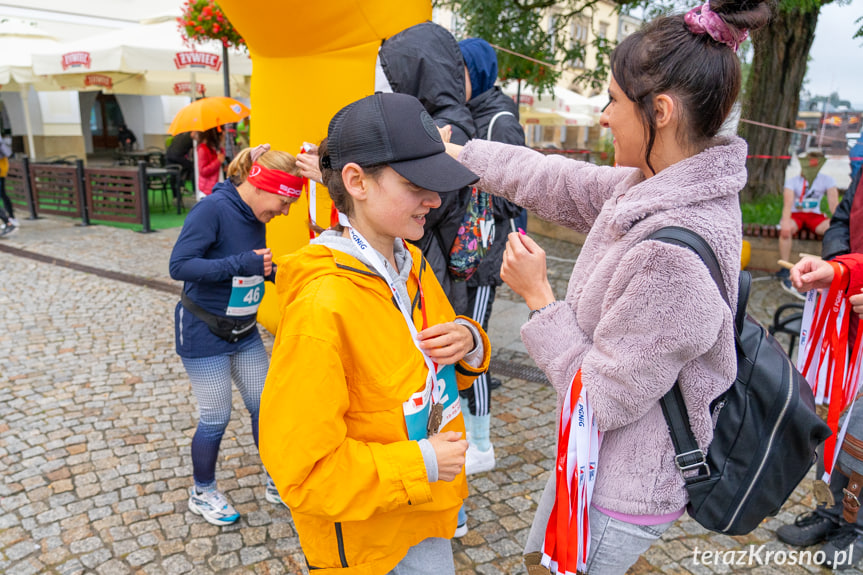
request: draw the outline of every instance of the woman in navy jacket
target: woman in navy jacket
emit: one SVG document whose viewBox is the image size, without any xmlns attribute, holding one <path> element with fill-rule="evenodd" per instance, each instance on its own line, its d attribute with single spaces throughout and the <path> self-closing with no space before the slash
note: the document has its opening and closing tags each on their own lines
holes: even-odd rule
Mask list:
<svg viewBox="0 0 863 575">
<path fill-rule="evenodd" d="M 212 524 L 225 525 L 235 522 L 240 516 L 221 491 L 216 489 L 215 469 L 221 438 L 231 418 L 231 382 L 235 383 L 251 416 L 253 437 L 257 446 L 259 403 L 270 362 L 256 326 L 256 312 L 264 292 L 264 280 L 274 281 L 276 272 L 271 252 L 266 246 L 266 223 L 272 218 L 289 212 L 290 206 L 300 195 L 303 181 L 298 175 L 294 156 L 284 152 L 272 151 L 265 145 L 241 151 L 228 168 L 229 180 L 216 185 L 212 194 L 196 204 L 187 217 L 170 259 L 170 274 L 173 279 L 184 281 L 183 295 L 175 310 L 176 349 L 188 374 L 199 409 L 199 420 L 191 447 L 195 487 L 190 488 L 189 509 Z M 272 502 L 281 502 L 278 493 L 268 477 L 266 499 Z"/>
</svg>

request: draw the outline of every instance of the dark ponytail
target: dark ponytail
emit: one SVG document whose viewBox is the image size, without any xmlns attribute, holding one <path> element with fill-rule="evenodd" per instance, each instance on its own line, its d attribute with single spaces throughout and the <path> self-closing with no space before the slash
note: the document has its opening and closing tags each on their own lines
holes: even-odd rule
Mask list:
<svg viewBox="0 0 863 575">
<path fill-rule="evenodd" d="M 627 97 L 635 103 L 643 120 L 647 142 L 645 157 L 647 165 L 655 173 L 650 157 L 656 137 L 655 97 L 664 93 L 676 98 L 681 114 L 678 139 L 693 147 L 703 147 L 716 135 L 732 108 L 741 88 L 740 63 L 734 50 L 728 44 L 715 40 L 709 33 L 694 33 L 687 24 L 683 14 L 656 19 L 625 39 L 611 54 L 611 69 L 615 80 Z M 727 25 L 733 27 L 735 33 L 764 27 L 770 20 L 772 0 L 710 0 L 710 9 Z"/>
</svg>

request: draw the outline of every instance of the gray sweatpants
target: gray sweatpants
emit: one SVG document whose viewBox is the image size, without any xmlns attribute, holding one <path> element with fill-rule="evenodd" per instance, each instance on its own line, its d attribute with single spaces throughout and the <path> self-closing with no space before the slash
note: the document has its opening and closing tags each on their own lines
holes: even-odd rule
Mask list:
<svg viewBox="0 0 863 575">
<path fill-rule="evenodd" d="M 407 555 L 386 575 L 455 575 L 452 547 L 450 539 L 440 538 L 427 538 L 409 549 Z"/>
</svg>

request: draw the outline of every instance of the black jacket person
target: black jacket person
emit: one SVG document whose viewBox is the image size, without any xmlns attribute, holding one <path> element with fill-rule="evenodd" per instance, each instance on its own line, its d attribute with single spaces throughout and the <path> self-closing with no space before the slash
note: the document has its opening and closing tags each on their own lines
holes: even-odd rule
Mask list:
<svg viewBox="0 0 863 575">
<path fill-rule="evenodd" d="M 431 22 L 425 22 L 411 27 L 385 40 L 379 50 L 376 74 L 376 91 L 389 91 L 412 95 L 419 99 L 438 126 L 450 125 L 452 129 L 451 141 L 460 145 L 477 136 L 474 122 L 466 104 L 465 77 L 464 64 L 458 44 L 453 36 L 444 28 Z M 467 308 L 467 287 L 465 282 L 457 281 L 447 272 L 450 251 L 465 213 L 470 196 L 470 188 L 464 188 L 455 193 L 441 194 L 442 206 L 431 211 L 426 218 L 425 235 L 417 244 L 430 264 L 457 314 L 469 315 Z"/>
</svg>

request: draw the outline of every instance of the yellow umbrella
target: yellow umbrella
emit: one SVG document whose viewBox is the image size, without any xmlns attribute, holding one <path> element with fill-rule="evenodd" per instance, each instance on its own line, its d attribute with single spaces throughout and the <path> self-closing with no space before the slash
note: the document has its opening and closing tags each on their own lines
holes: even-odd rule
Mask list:
<svg viewBox="0 0 863 575">
<path fill-rule="evenodd" d="M 193 131 L 203 131 L 223 125 L 238 122 L 251 114 L 250 109 L 239 101 L 226 97 L 209 97 L 197 100 L 179 110 L 172 122 L 168 130 L 170 134 L 175 135 L 179 133 Z"/>
</svg>

